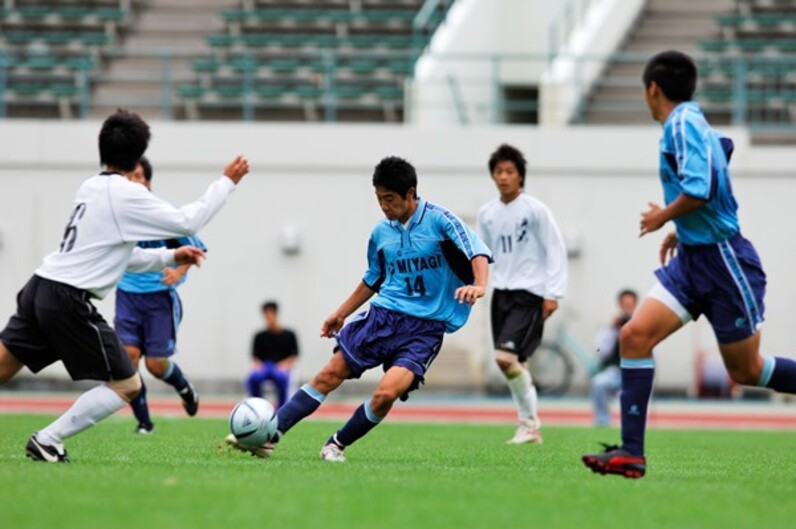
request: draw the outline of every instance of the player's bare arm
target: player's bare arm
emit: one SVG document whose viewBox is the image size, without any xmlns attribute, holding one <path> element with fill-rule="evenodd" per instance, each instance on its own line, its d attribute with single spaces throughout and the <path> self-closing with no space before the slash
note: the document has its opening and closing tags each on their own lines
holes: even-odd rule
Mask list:
<svg viewBox="0 0 796 529">
<path fill-rule="evenodd" d="M 323 322 L 320 335 L 323 337 L 333 337 L 343 326 L 345 319 L 373 296 L 376 293 L 362 281 L 344 303 L 328 317 Z"/>
<path fill-rule="evenodd" d="M 654 203 L 648 203 L 649 209 L 641 214 L 640 229 L 640 236 L 656 231 L 662 227 L 666 222 L 683 216 L 694 211 L 706 203 L 707 201 L 681 194 L 677 198 L 666 207 L 662 208 L 658 205 Z"/>
<path fill-rule="evenodd" d="M 665 265 L 668 260 L 674 257 L 676 249 L 678 242 L 676 231 L 673 230 L 667 234 L 661 244 L 660 251 L 659 255 L 661 264 Z"/>
<path fill-rule="evenodd" d="M 460 303 L 465 302 L 472 305 L 480 298 L 484 296 L 488 279 L 489 262 L 486 256 L 478 255 L 471 260 L 472 269 L 474 277 L 473 284 L 460 287 L 455 291 L 454 296 Z"/>
<path fill-rule="evenodd" d="M 176 284 L 184 277 L 191 265 L 190 264 L 186 264 L 173 268 L 169 267 L 164 269 L 162 273 L 163 276 L 162 283 L 167 286 L 171 286 Z"/>
<path fill-rule="evenodd" d="M 229 178 L 236 186 L 249 171 L 249 164 L 247 158 L 242 155 L 237 155 L 225 168 L 223 174 Z"/>
<path fill-rule="evenodd" d="M 194 265 L 200 267 L 205 257 L 205 252 L 199 248 L 191 246 L 183 246 L 173 251 L 175 262 L 179 265 Z"/>
</svg>

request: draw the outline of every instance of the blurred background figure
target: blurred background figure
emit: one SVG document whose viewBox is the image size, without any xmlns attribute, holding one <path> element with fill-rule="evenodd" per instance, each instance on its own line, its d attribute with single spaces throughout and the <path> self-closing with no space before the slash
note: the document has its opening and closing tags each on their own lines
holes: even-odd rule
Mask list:
<svg viewBox="0 0 796 529">
<path fill-rule="evenodd" d="M 266 301 L 261 308 L 266 329 L 255 334 L 253 341 L 252 350 L 253 368 L 247 379 L 246 384 L 248 395 L 256 397 L 263 397 L 263 385 L 268 381 L 273 385 L 277 400 L 274 404 L 277 408 L 285 402 L 292 392 L 291 372 L 299 354 L 298 345 L 295 333 L 281 325 L 278 315 L 278 304 L 274 301 Z"/>
<path fill-rule="evenodd" d="M 636 291 L 625 289 L 618 294 L 617 299 L 619 311 L 610 322 L 602 327 L 596 338 L 596 349 L 600 358 L 595 374 L 591 377 L 591 387 L 590 392 L 594 415 L 594 421 L 596 426 L 610 426 L 611 418 L 609 407 L 610 400 L 616 396 L 621 388 L 619 337 L 621 327 L 628 322 L 636 308 L 638 299 Z"/>
</svg>

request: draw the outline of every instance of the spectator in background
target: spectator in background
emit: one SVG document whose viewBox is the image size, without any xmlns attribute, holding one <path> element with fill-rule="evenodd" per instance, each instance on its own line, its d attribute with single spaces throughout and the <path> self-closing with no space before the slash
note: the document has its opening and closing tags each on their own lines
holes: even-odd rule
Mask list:
<svg viewBox="0 0 796 529">
<path fill-rule="evenodd" d="M 619 339 L 621 327 L 629 321 L 636 308 L 638 299 L 636 291 L 625 289 L 620 292 L 617 297 L 619 311 L 610 323 L 603 326 L 596 339 L 596 347 L 600 360 L 591 380 L 591 398 L 594 414 L 594 421 L 597 426 L 609 426 L 611 421 L 609 402 L 618 392 L 621 388 L 621 381 Z"/>
<path fill-rule="evenodd" d="M 278 304 L 274 301 L 267 301 L 262 306 L 261 310 L 267 328 L 254 336 L 252 348 L 253 368 L 246 381 L 247 390 L 250 396 L 261 397 L 264 383 L 269 381 L 274 385 L 279 402 L 275 403 L 277 408 L 286 402 L 289 396 L 291 384 L 291 371 L 299 355 L 297 340 L 294 332 L 283 327 L 279 321 L 278 314 Z"/>
</svg>

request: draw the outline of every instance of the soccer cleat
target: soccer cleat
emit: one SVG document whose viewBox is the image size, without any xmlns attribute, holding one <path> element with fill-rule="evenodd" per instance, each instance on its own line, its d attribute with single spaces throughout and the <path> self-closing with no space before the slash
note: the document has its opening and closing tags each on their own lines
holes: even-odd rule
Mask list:
<svg viewBox="0 0 796 529">
<path fill-rule="evenodd" d="M 26 456 L 35 461 L 41 461 L 55 463 L 66 463 L 71 462 L 63 444 L 51 445 L 46 445 L 38 441 L 36 434 L 35 432 L 26 443 Z"/>
<path fill-rule="evenodd" d="M 637 456 L 632 454 L 622 447 L 615 445 L 610 445 L 603 443 L 604 449 L 601 453 L 583 454 L 582 459 L 583 463 L 594 472 L 602 475 L 609 474 L 615 474 L 634 479 L 640 478 L 645 475 L 646 467 L 646 459 L 642 456 Z"/>
<path fill-rule="evenodd" d="M 518 426 L 516 431 L 513 437 L 507 441 L 507 444 L 524 444 L 528 443 L 535 444 L 542 444 L 543 440 L 538 421 L 522 421 Z"/>
<path fill-rule="evenodd" d="M 195 416 L 198 411 L 199 405 L 199 397 L 193 385 L 189 383 L 187 387 L 178 392 L 183 402 L 183 406 L 186 412 L 190 416 Z"/>
<path fill-rule="evenodd" d="M 267 458 L 271 456 L 275 447 L 275 443 L 268 442 L 258 446 L 251 446 L 240 443 L 234 435 L 235 434 L 229 434 L 225 439 L 226 444 L 240 451 L 249 453 L 253 456 L 263 458 Z"/>
<path fill-rule="evenodd" d="M 139 423 L 135 429 L 133 433 L 144 435 L 148 435 L 154 432 L 155 425 L 152 423 Z"/>
<path fill-rule="evenodd" d="M 344 449 L 334 442 L 330 442 L 324 445 L 320 453 L 320 458 L 325 461 L 334 462 L 345 462 L 346 460 L 344 453 Z"/>
</svg>

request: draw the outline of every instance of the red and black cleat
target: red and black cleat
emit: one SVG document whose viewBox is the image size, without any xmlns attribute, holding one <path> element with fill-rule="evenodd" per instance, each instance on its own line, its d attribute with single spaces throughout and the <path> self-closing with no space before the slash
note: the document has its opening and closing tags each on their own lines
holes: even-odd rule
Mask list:
<svg viewBox="0 0 796 529">
<path fill-rule="evenodd" d="M 602 475 L 609 474 L 614 474 L 621 475 L 627 478 L 636 479 L 644 476 L 646 469 L 646 459 L 642 456 L 637 456 L 632 454 L 623 448 L 615 445 L 610 445 L 604 444 L 604 451 L 599 453 L 585 454 L 582 457 L 583 463 L 594 472 Z"/>
</svg>

